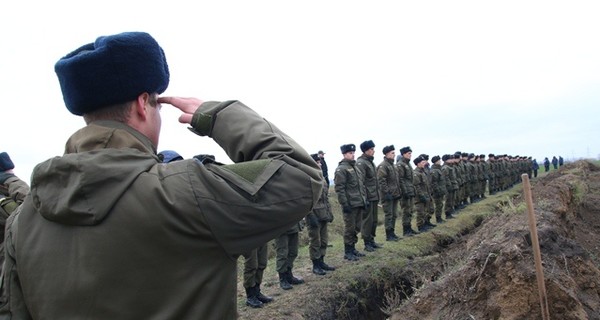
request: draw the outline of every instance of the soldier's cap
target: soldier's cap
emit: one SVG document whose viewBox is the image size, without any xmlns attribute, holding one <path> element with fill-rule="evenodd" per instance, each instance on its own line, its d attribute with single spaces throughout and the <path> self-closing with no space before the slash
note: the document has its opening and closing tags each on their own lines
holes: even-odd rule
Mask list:
<svg viewBox="0 0 600 320">
<path fill-rule="evenodd" d="M 465 152 L 464 153 L 463 152 L 461 156 L 464 157 L 468 157 L 469 154 Z"/>
<path fill-rule="evenodd" d="M 441 159 L 445 162 L 446 161 L 449 159 L 451 159 L 451 155 L 447 154 L 444 154 Z"/>
<path fill-rule="evenodd" d="M 485 154 L 482 154 L 478 157 L 482 158 L 485 158 Z"/>
<path fill-rule="evenodd" d="M 487 156 L 490 158 L 496 157 L 494 155 L 494 154 L 491 153 Z"/>
<path fill-rule="evenodd" d="M 184 159 L 182 156 L 175 151 L 171 150 L 165 150 L 158 153 L 159 158 L 161 158 L 163 163 L 167 163 Z"/>
<path fill-rule="evenodd" d="M 372 140 L 368 140 L 366 141 L 365 141 L 360 144 L 360 148 L 362 152 L 364 152 L 370 149 L 375 147 L 375 145 L 373 141 Z"/>
<path fill-rule="evenodd" d="M 404 155 L 405 153 L 412 152 L 411 148 L 408 146 L 401 148 L 400 151 L 401 155 Z"/>
<path fill-rule="evenodd" d="M 472 153 L 471 153 L 469 154 L 468 155 L 468 159 L 471 159 L 475 157 L 476 156 Z"/>
<path fill-rule="evenodd" d="M 455 158 L 460 158 L 462 154 L 461 152 L 456 152 L 454 155 Z"/>
<path fill-rule="evenodd" d="M 414 164 L 417 165 L 421 162 L 423 161 L 427 161 L 424 159 L 420 156 L 419 156 L 413 160 Z"/>
<path fill-rule="evenodd" d="M 320 162 L 321 160 L 321 159 L 317 153 L 313 154 L 311 154 L 312 159 L 317 162 L 317 161 Z"/>
<path fill-rule="evenodd" d="M 421 157 L 425 160 L 427 160 L 425 161 L 429 160 L 429 155 L 425 154 L 420 154 L 419 157 Z"/>
<path fill-rule="evenodd" d="M 319 150 L 317 154 L 324 155 L 325 153 L 321 150 Z"/>
<path fill-rule="evenodd" d="M 152 36 L 143 32 L 125 32 L 119 34 L 99 37 L 92 43 L 84 45 L 63 57 L 55 65 L 55 71 L 58 77 L 64 101 L 68 110 L 75 115 L 82 115 L 109 106 L 134 100 L 143 92 L 162 94 L 168 87 L 170 75 L 165 55 L 163 50 Z"/>
<path fill-rule="evenodd" d="M 390 152 L 395 150 L 395 149 L 394 145 L 388 145 L 390 146 L 385 146 L 383 149 L 383 154 L 385 155 Z"/>
<path fill-rule="evenodd" d="M 434 156 L 432 158 L 432 163 L 436 163 L 437 161 L 441 160 L 440 156 L 438 155 Z"/>
<path fill-rule="evenodd" d="M 342 155 L 343 154 L 357 150 L 354 144 L 345 144 L 340 147 L 341 151 Z"/>
<path fill-rule="evenodd" d="M 4 152 L 0 153 L 0 171 L 5 171 L 9 170 L 14 169 L 15 166 L 7 152 Z"/>
</svg>

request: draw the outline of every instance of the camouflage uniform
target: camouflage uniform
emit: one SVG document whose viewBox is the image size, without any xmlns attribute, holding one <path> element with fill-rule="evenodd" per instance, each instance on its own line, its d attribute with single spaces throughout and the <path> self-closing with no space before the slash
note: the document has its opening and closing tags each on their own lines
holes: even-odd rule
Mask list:
<svg viewBox="0 0 600 320">
<path fill-rule="evenodd" d="M 398 169 L 399 181 L 401 190 L 402 198 L 401 203 L 402 217 L 403 231 L 407 231 L 407 228 L 411 228 L 412 213 L 414 209 L 414 203 L 415 191 L 413 183 L 413 170 L 410 164 L 410 160 L 402 157 L 396 165 Z"/>
<path fill-rule="evenodd" d="M 429 180 L 423 168 L 415 168 L 413 175 L 413 182 L 415 190 L 415 196 L 416 218 L 417 226 L 420 231 L 424 231 L 425 225 L 429 222 L 428 219 L 427 206 L 431 199 L 430 197 L 431 191 Z"/>
<path fill-rule="evenodd" d="M 435 207 L 435 211 L 434 211 L 437 222 L 442 222 L 442 215 L 444 203 L 444 198 L 447 194 L 447 190 L 446 186 L 447 182 L 444 174 L 442 171 L 442 166 L 438 164 L 433 164 L 430 176 L 431 176 L 431 189 L 434 203 Z"/>
</svg>

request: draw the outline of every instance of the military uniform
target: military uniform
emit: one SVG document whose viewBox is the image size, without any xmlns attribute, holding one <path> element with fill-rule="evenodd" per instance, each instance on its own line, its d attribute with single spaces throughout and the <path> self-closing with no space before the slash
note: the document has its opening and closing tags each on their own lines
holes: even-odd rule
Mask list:
<svg viewBox="0 0 600 320">
<path fill-rule="evenodd" d="M 386 232 L 386 240 L 391 241 L 395 241 L 399 239 L 395 233 L 395 228 L 397 215 L 401 194 L 399 181 L 398 170 L 394 164 L 394 159 L 384 158 L 377 168 L 377 173 L 379 185 L 380 197 L 382 200 L 382 205 L 385 215 L 385 220 L 384 224 Z M 389 146 L 391 147 L 388 151 L 394 150 L 394 146 Z"/>
<path fill-rule="evenodd" d="M 401 205 L 402 214 L 403 234 L 406 235 L 411 235 L 417 233 L 411 228 L 412 214 L 414 207 L 414 203 L 415 191 L 413 183 L 413 170 L 410 164 L 410 159 L 403 157 L 401 157 L 399 162 L 397 162 L 396 166 L 398 170 L 399 182 L 402 196 Z"/>
<path fill-rule="evenodd" d="M 146 136 L 123 123 L 112 121 L 94 121 L 68 138 L 64 156 L 51 158 L 35 167 L 32 176 L 32 187 L 18 214 L 12 215 L 7 222 L 5 249 L 7 253 L 3 283 L 9 299 L 1 313 L 11 312 L 13 319 L 45 318 L 50 319 L 75 319 L 89 317 L 100 319 L 231 319 L 236 317 L 237 257 L 264 244 L 297 223 L 312 209 L 322 192 L 322 174 L 316 163 L 295 141 L 241 102 L 204 102 L 193 116 L 192 127 L 197 134 L 212 137 L 236 164 L 226 165 L 189 159 L 163 164 L 156 155 L 156 148 Z"/>
<path fill-rule="evenodd" d="M 271 302 L 273 299 L 262 294 L 260 287 L 262 283 L 264 271 L 266 268 L 268 260 L 268 245 L 264 244 L 255 249 L 243 254 L 244 260 L 244 278 L 243 285 L 246 291 L 247 297 L 246 305 L 253 307 L 262 307 L 263 303 Z"/>
<path fill-rule="evenodd" d="M 309 241 L 309 253 L 310 257 L 313 262 L 313 273 L 320 274 L 325 271 L 332 271 L 336 269 L 324 263 L 324 258 L 326 254 L 328 243 L 328 224 L 332 222 L 334 217 L 333 216 L 328 196 L 327 182 L 323 181 L 324 186 L 322 194 L 314 208 L 306 217 L 306 223 L 308 231 Z"/>
<path fill-rule="evenodd" d="M 429 181 L 424 168 L 416 168 L 414 171 L 414 176 L 413 180 L 415 191 L 415 196 L 416 218 L 417 226 L 419 231 L 425 231 L 427 230 L 426 226 L 428 222 L 428 214 L 427 210 L 428 202 L 431 201 L 430 195 L 431 193 L 431 189 Z M 419 158 L 415 159 L 416 163 Z"/>
<path fill-rule="evenodd" d="M 349 260 L 357 260 L 360 255 L 354 246 L 358 240 L 357 234 L 360 230 L 360 226 L 363 214 L 368 204 L 366 190 L 363 181 L 362 173 L 357 167 L 355 160 L 342 159 L 336 168 L 334 180 L 336 193 L 343 212 L 344 222 L 344 237 L 345 253 L 344 257 Z M 353 151 L 355 149 L 355 145 L 345 145 L 341 147 L 343 153 L 345 146 Z"/>
<path fill-rule="evenodd" d="M 299 222 L 275 239 L 276 257 L 276 269 L 279 275 L 281 288 L 285 290 L 290 289 L 292 284 L 301 284 L 305 282 L 300 278 L 296 278 L 293 274 L 293 264 L 298 255 L 299 241 L 299 233 L 304 226 Z"/>
<path fill-rule="evenodd" d="M 434 208 L 434 212 L 436 219 L 438 223 L 443 221 L 442 216 L 444 204 L 444 198 L 447 194 L 446 181 L 445 175 L 442 171 L 442 165 L 434 163 L 431 168 L 431 174 L 430 172 L 431 180 L 431 190 L 433 198 Z"/>
<path fill-rule="evenodd" d="M 447 194 L 445 200 L 445 211 L 446 219 L 450 219 L 455 210 L 456 193 L 458 189 L 458 183 L 456 175 L 456 170 L 452 161 L 452 155 L 444 155 L 442 160 L 444 161 L 444 165 L 442 167 L 442 172 L 445 178 Z"/>
<path fill-rule="evenodd" d="M 380 246 L 375 243 L 376 230 L 378 222 L 378 217 L 379 187 L 376 167 L 373 161 L 374 157 L 363 154 L 356 161 L 357 168 L 361 171 L 364 179 L 364 184 L 366 192 L 366 197 L 369 204 L 363 215 L 361 229 L 361 233 L 365 246 L 365 250 L 372 251 L 380 247 Z M 365 148 L 362 143 L 361 145 L 361 149 Z M 368 142 L 373 142 L 369 140 Z"/>
</svg>

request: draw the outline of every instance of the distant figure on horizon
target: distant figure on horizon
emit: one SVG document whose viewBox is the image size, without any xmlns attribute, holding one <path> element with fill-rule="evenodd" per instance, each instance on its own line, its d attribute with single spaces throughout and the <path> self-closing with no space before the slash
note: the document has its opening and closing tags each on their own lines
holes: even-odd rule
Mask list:
<svg viewBox="0 0 600 320">
<path fill-rule="evenodd" d="M 548 172 L 550 169 L 550 162 L 548 158 L 546 157 L 545 157 L 543 162 L 545 170 L 545 172 Z"/>
<path fill-rule="evenodd" d="M 329 175 L 328 177 L 328 169 L 327 164 L 324 158 L 325 153 L 321 150 L 319 150 L 318 153 L 317 153 L 320 159 L 321 169 L 323 174 L 323 178 L 324 178 L 327 184 L 328 189 L 330 185 Z"/>
<path fill-rule="evenodd" d="M 553 155 L 552 162 L 553 167 L 555 170 L 558 169 L 558 159 L 554 156 Z"/>
<path fill-rule="evenodd" d="M 533 172 L 533 176 L 534 178 L 537 177 L 538 172 L 539 168 L 539 164 L 538 164 L 536 159 L 533 159 L 532 166 Z"/>
<path fill-rule="evenodd" d="M 559 156 L 558 160 L 558 164 L 560 168 L 563 164 L 564 166 L 564 160 L 562 156 Z"/>
</svg>

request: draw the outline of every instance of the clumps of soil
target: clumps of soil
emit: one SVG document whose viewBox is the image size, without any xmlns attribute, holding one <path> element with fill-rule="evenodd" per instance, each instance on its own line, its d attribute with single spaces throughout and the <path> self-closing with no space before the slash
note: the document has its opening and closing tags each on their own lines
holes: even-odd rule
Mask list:
<svg viewBox="0 0 600 320">
<path fill-rule="evenodd" d="M 526 215 L 526 208 L 521 197 L 517 197 L 507 206 L 501 206 L 498 212 L 488 217 L 476 231 L 452 244 L 430 262 L 421 264 L 420 269 L 435 270 L 448 269 L 432 280 L 412 284 L 418 288 L 392 312 L 390 319 L 542 319 L 531 240 Z M 533 181 L 533 195 L 550 317 L 554 319 L 600 319 L 600 168 L 590 162 L 580 161 L 563 167 L 545 176 Z M 388 298 L 387 305 L 394 305 L 393 299 Z"/>
</svg>

